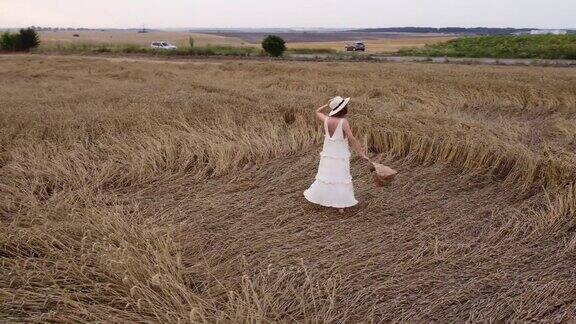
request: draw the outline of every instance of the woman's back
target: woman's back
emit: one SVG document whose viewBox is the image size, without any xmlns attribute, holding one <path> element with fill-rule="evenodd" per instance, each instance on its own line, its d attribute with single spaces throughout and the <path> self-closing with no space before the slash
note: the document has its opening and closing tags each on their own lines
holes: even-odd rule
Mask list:
<svg viewBox="0 0 576 324">
<path fill-rule="evenodd" d="M 349 147 L 343 129 L 344 118 L 336 118 L 326 117 L 324 121 L 325 134 L 325 138 L 322 153 L 321 151 L 321 156 L 325 157 L 334 158 L 343 158 L 348 159 L 350 155 Z"/>
<path fill-rule="evenodd" d="M 325 120 L 325 132 L 328 137 L 333 138 L 340 138 L 340 134 L 342 139 L 344 139 L 345 135 L 343 131 L 343 124 L 345 119 L 343 118 L 326 117 Z M 338 131 L 338 134 L 335 133 Z"/>
</svg>

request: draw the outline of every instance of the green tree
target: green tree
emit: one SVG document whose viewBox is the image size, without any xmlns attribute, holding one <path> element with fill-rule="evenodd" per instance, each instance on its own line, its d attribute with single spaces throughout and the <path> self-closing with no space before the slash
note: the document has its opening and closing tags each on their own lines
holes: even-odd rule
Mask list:
<svg viewBox="0 0 576 324">
<path fill-rule="evenodd" d="M 194 46 L 194 38 L 191 36 L 190 36 L 188 41 L 189 41 L 190 48 L 193 48 Z"/>
<path fill-rule="evenodd" d="M 273 35 L 268 35 L 262 42 L 262 46 L 265 52 L 272 56 L 277 57 L 282 56 L 283 53 L 286 49 L 285 42 L 281 37 Z"/>
<path fill-rule="evenodd" d="M 36 31 L 32 28 L 28 28 L 26 29 L 21 29 L 17 35 L 18 40 L 16 45 L 17 47 L 16 49 L 20 51 L 28 51 L 33 48 L 37 47 L 40 43 L 39 37 Z"/>
<path fill-rule="evenodd" d="M 0 50 L 5 51 L 15 51 L 16 49 L 16 35 L 8 32 L 4 32 L 0 37 Z"/>
</svg>

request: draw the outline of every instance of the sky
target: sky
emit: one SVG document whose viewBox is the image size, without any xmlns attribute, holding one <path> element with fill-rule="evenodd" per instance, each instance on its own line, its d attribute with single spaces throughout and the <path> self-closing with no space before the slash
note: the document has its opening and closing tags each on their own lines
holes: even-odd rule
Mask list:
<svg viewBox="0 0 576 324">
<path fill-rule="evenodd" d="M 443 27 L 450 26 L 473 27 L 479 26 L 494 27 L 576 28 L 576 0 L 366 0 L 287 0 L 281 1 L 265 0 L 43 0 L 0 0 L 0 28 L 36 26 L 51 27 L 124 28 L 138 28 L 145 24 L 147 28 L 284 28 L 294 27 L 315 28 L 361 28 L 410 26 Z"/>
</svg>

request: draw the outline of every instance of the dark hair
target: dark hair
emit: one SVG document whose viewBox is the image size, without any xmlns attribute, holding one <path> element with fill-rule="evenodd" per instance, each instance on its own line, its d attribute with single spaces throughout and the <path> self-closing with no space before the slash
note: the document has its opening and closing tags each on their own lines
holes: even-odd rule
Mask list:
<svg viewBox="0 0 576 324">
<path fill-rule="evenodd" d="M 332 117 L 342 118 L 343 117 L 347 114 L 348 110 L 348 104 L 346 104 L 346 106 L 342 108 L 339 112 L 331 116 Z"/>
</svg>

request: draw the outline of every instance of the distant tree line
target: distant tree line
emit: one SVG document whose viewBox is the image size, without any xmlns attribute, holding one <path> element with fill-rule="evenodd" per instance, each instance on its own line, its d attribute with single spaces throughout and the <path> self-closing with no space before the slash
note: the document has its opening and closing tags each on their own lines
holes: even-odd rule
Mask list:
<svg viewBox="0 0 576 324">
<path fill-rule="evenodd" d="M 28 51 L 33 48 L 37 47 L 40 43 L 39 37 L 35 30 L 31 28 L 25 28 L 27 29 L 22 29 L 17 33 L 4 32 L 0 37 L 0 51 Z"/>
<path fill-rule="evenodd" d="M 93 30 L 95 29 L 86 28 L 82 28 L 62 27 L 46 27 L 34 26 L 29 27 L 37 31 L 88 31 Z"/>
<path fill-rule="evenodd" d="M 391 28 L 376 28 L 356 30 L 351 30 L 355 32 L 385 32 L 408 33 L 444 33 L 459 34 L 482 35 L 508 35 L 516 33 L 529 32 L 535 28 L 499 28 L 477 27 L 473 28 L 453 27 L 434 28 L 432 27 L 393 27 Z"/>
<path fill-rule="evenodd" d="M 114 28 L 86 28 L 80 27 L 76 28 L 72 27 L 48 27 L 34 26 L 29 27 L 37 31 L 50 31 L 54 32 L 63 31 L 102 31 L 121 30 L 125 30 L 134 31 L 139 30 L 141 29 L 135 28 L 120 29 Z M 148 31 L 156 31 L 158 30 L 152 29 L 145 29 Z"/>
</svg>

